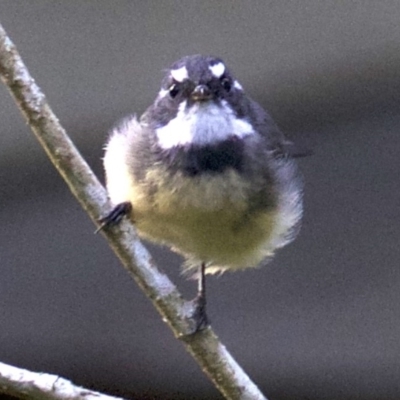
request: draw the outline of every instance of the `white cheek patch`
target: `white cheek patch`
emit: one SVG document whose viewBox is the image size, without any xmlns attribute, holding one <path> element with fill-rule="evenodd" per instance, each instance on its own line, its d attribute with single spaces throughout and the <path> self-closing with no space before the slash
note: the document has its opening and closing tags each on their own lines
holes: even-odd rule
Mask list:
<svg viewBox="0 0 400 400">
<path fill-rule="evenodd" d="M 158 94 L 158 97 L 161 98 L 165 97 L 169 92 L 167 89 L 161 89 Z"/>
<path fill-rule="evenodd" d="M 188 79 L 188 72 L 185 66 L 184 66 L 178 69 L 174 69 L 170 71 L 171 75 L 175 81 L 182 83 L 185 79 Z"/>
<path fill-rule="evenodd" d="M 195 104 L 186 110 L 186 102 L 181 103 L 176 117 L 163 127 L 156 129 L 156 133 L 159 145 L 164 149 L 170 149 L 176 146 L 183 146 L 192 144 L 201 145 L 206 145 L 225 140 L 233 136 L 241 138 L 254 134 L 253 126 L 245 120 L 237 118 L 231 108 L 227 105 L 226 101 L 222 101 L 221 105 L 211 104 Z"/>
<path fill-rule="evenodd" d="M 243 88 L 241 84 L 236 80 L 235 79 L 233 86 L 237 89 L 241 91 L 243 90 Z"/>
<path fill-rule="evenodd" d="M 209 69 L 214 76 L 214 77 L 219 78 L 224 74 L 225 70 L 225 65 L 221 62 L 218 63 L 213 65 L 209 65 Z"/>
</svg>

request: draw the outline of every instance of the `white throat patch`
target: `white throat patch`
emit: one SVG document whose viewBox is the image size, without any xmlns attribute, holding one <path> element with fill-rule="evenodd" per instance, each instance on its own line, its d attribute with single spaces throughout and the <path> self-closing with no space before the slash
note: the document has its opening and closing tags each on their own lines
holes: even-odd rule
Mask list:
<svg viewBox="0 0 400 400">
<path fill-rule="evenodd" d="M 226 101 L 221 101 L 221 105 L 217 105 L 212 103 L 208 104 L 197 103 L 186 110 L 187 102 L 185 101 L 180 104 L 176 117 L 163 127 L 156 129 L 156 133 L 159 144 L 163 149 L 170 149 L 176 146 L 182 146 L 191 144 L 204 145 L 215 143 L 227 139 L 232 136 L 240 138 L 254 134 L 252 127 L 246 120 L 237 118 L 234 113 L 228 105 Z"/>
</svg>

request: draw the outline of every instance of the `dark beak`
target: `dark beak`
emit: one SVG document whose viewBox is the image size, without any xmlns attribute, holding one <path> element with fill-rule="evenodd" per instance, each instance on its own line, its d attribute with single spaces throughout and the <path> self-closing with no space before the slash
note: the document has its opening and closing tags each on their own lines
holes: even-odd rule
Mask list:
<svg viewBox="0 0 400 400">
<path fill-rule="evenodd" d="M 196 86 L 191 95 L 191 99 L 194 101 L 207 101 L 211 99 L 212 95 L 211 91 L 207 85 L 205 85 L 201 84 L 201 85 Z"/>
</svg>

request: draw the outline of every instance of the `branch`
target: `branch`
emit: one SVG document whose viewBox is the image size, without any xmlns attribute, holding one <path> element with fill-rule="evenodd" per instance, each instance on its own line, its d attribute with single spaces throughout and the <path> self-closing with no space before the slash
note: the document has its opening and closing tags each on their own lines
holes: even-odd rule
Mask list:
<svg viewBox="0 0 400 400">
<path fill-rule="evenodd" d="M 0 392 L 26 399 L 41 400 L 122 400 L 122 399 L 86 389 L 72 384 L 72 382 L 58 376 L 45 373 L 38 373 L 14 367 L 0 362 Z"/>
<path fill-rule="evenodd" d="M 229 399 L 266 399 L 225 348 L 210 327 L 194 335 L 188 335 L 192 332 L 191 303 L 185 302 L 175 286 L 164 273 L 157 269 L 148 252 L 139 240 L 132 224 L 123 220 L 119 226 L 102 232 L 109 244 L 130 274 L 153 303 L 165 322 L 169 325 L 176 337 L 182 339 L 186 348 L 225 397 Z M 15 47 L 0 24 L 0 75 L 44 150 L 69 187 L 71 191 L 94 222 L 98 225 L 98 219 L 111 209 L 106 192 L 77 150 L 49 106 L 44 95 L 29 73 Z"/>
</svg>

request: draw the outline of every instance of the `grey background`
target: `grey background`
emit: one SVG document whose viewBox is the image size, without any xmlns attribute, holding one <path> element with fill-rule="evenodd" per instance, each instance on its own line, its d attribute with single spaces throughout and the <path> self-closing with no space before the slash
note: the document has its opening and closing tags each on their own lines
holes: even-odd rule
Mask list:
<svg viewBox="0 0 400 400">
<path fill-rule="evenodd" d="M 374 399 L 400 399 L 400 287 L 399 250 L 400 50 L 400 2 L 394 1 L 84 1 L 0 0 L 0 19 L 62 123 L 99 177 L 104 178 L 101 165 L 102 149 L 109 128 L 126 113 L 142 113 L 156 96 L 163 69 L 182 55 L 198 53 L 222 56 L 251 96 L 268 109 L 284 132 L 299 145 L 314 151 L 314 155 L 300 161 L 306 184 L 304 225 L 298 239 L 282 251 L 267 268 L 209 278 L 209 312 L 213 327 L 233 354 L 270 399 Z M 5 88 L 0 85 L 0 360 L 25 368 L 59 374 L 79 384 L 132 398 L 176 399 L 221 398 L 114 257 L 101 236 L 93 234 L 94 227 L 57 174 L 22 119 Z M 179 276 L 179 259 L 167 251 L 151 247 L 152 253 L 188 298 L 195 294 L 195 284 Z"/>
</svg>

